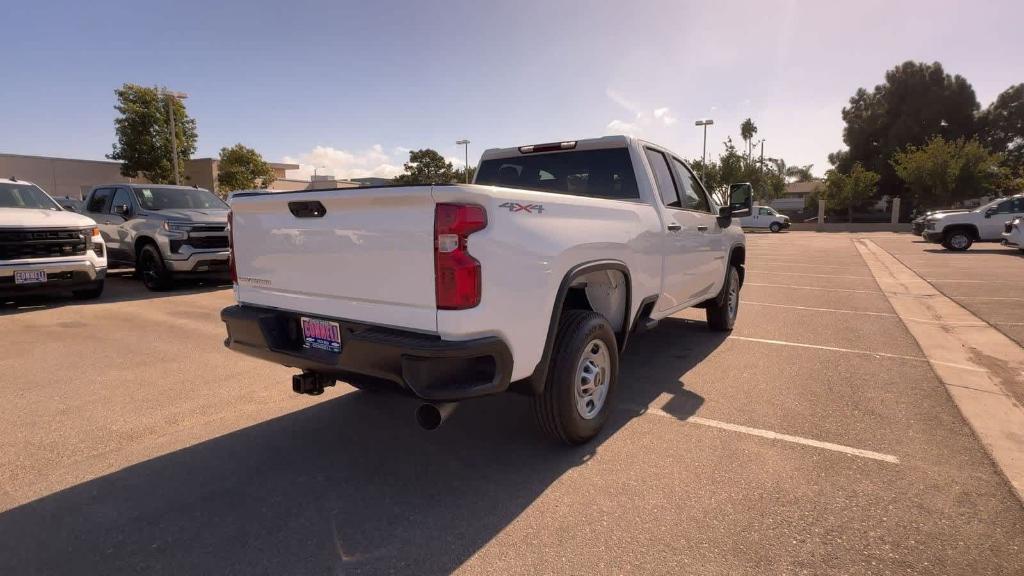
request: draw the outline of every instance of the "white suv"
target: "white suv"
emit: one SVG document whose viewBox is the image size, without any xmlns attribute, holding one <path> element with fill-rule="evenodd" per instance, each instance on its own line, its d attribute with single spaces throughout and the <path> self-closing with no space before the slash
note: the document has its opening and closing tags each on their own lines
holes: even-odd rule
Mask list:
<svg viewBox="0 0 1024 576">
<path fill-rule="evenodd" d="M 45 192 L 33 183 L 13 179 L 0 179 L 0 299 L 46 292 L 69 290 L 79 299 L 97 298 L 102 294 L 107 267 L 106 250 L 96 222 L 90 218 L 64 209 Z"/>
</svg>

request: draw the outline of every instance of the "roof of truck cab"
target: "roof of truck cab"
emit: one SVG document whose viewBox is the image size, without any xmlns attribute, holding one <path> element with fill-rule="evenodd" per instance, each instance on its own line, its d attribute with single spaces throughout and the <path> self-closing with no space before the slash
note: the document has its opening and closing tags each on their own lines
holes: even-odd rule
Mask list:
<svg viewBox="0 0 1024 576">
<path fill-rule="evenodd" d="M 205 188 L 183 185 L 160 184 L 142 183 L 105 183 L 103 184 L 93 185 L 91 189 L 114 187 L 120 186 L 134 188 L 150 188 L 154 187 L 175 189 L 188 190 L 196 189 L 209 191 Z"/>
<path fill-rule="evenodd" d="M 504 158 L 522 155 L 521 148 L 527 146 L 538 146 L 544 144 L 556 144 L 564 142 L 576 142 L 575 148 L 557 151 L 551 153 L 568 152 L 575 150 L 581 150 L 602 149 L 623 147 L 628 145 L 633 137 L 622 135 L 613 135 L 598 138 L 576 139 L 569 139 L 557 141 L 526 143 L 516 146 L 504 148 L 493 148 L 485 150 L 481 157 L 481 161 L 493 158 Z"/>
<path fill-rule="evenodd" d="M 20 179 L 0 178 L 0 183 L 9 184 L 33 185 L 39 187 L 35 183 L 26 180 Z"/>
</svg>

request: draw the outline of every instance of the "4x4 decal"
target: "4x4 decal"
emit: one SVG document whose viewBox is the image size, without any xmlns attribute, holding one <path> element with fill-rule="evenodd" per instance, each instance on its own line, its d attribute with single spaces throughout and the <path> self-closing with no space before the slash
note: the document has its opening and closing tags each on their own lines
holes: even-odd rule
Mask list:
<svg viewBox="0 0 1024 576">
<path fill-rule="evenodd" d="M 544 209 L 543 205 L 539 204 L 525 204 L 509 202 L 504 203 L 499 205 L 500 208 L 505 208 L 513 213 L 517 212 L 536 213 L 543 213 Z"/>
</svg>

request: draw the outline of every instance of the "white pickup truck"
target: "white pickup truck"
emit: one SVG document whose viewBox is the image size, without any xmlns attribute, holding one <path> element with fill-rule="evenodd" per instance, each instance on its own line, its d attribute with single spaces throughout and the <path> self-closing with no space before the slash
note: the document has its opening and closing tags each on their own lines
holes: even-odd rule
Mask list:
<svg viewBox="0 0 1024 576">
<path fill-rule="evenodd" d="M 0 302 L 25 296 L 56 292 L 70 291 L 77 299 L 93 299 L 102 296 L 107 268 L 106 248 L 96 222 L 90 218 L 62 208 L 54 199 L 33 183 L 11 177 L 10 179 L 0 179 Z"/>
<path fill-rule="evenodd" d="M 927 241 L 939 243 L 948 250 L 957 251 L 967 250 L 975 242 L 997 242 L 1002 240 L 1005 224 L 1019 217 L 1024 217 L 1024 194 L 1003 198 L 999 198 L 974 210 L 953 212 L 948 211 L 928 216 L 925 221 L 922 236 Z"/>
<path fill-rule="evenodd" d="M 511 390 L 531 395 L 543 429 L 567 443 L 582 443 L 596 435 L 606 421 L 617 384 L 619 358 L 630 334 L 686 307 L 703 307 L 712 330 L 731 330 L 737 314 L 746 254 L 743 233 L 736 219 L 750 213 L 750 186 L 736 188 L 728 206 L 718 207 L 686 164 L 667 149 L 630 137 L 612 137 L 488 150 L 483 154 L 474 184 L 398 186 L 234 196 L 231 217 L 232 268 L 238 305 L 222 310 L 230 349 L 301 370 L 292 380 L 295 392 L 318 394 L 338 378 L 362 389 L 396 386 L 427 401 L 416 412 L 424 428 L 437 428 L 459 400 Z"/>
</svg>

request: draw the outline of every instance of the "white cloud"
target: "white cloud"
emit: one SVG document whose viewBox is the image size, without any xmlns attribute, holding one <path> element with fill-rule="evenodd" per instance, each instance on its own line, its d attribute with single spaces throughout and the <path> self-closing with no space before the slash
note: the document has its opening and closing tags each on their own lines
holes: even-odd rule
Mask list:
<svg viewBox="0 0 1024 576">
<path fill-rule="evenodd" d="M 640 126 L 636 123 L 632 123 L 619 120 L 616 119 L 611 121 L 606 127 L 606 133 L 618 135 L 620 134 L 632 136 L 639 135 L 642 131 Z"/>
<path fill-rule="evenodd" d="M 634 116 L 634 121 L 630 122 L 617 119 L 612 120 L 606 127 L 606 133 L 613 134 L 640 135 L 650 132 L 651 128 L 662 126 L 667 127 L 676 124 L 678 120 L 669 107 L 659 107 L 649 110 L 645 109 L 613 89 L 607 87 L 606 95 L 611 101 L 617 104 Z"/>
<path fill-rule="evenodd" d="M 391 178 L 403 172 L 402 164 L 405 159 L 395 159 L 392 154 L 386 153 L 381 145 L 377 144 L 364 151 L 349 151 L 326 146 L 316 146 L 311 151 L 294 156 L 284 156 L 283 162 L 301 165 L 299 169 L 288 171 L 288 178 L 307 179 L 314 174 L 314 170 L 319 174 L 329 174 L 339 178 L 380 177 Z"/>
<path fill-rule="evenodd" d="M 660 120 L 665 126 L 670 126 L 677 122 L 677 118 L 671 115 L 671 110 L 667 107 L 663 107 L 654 110 L 653 114 L 655 118 Z"/>
</svg>

